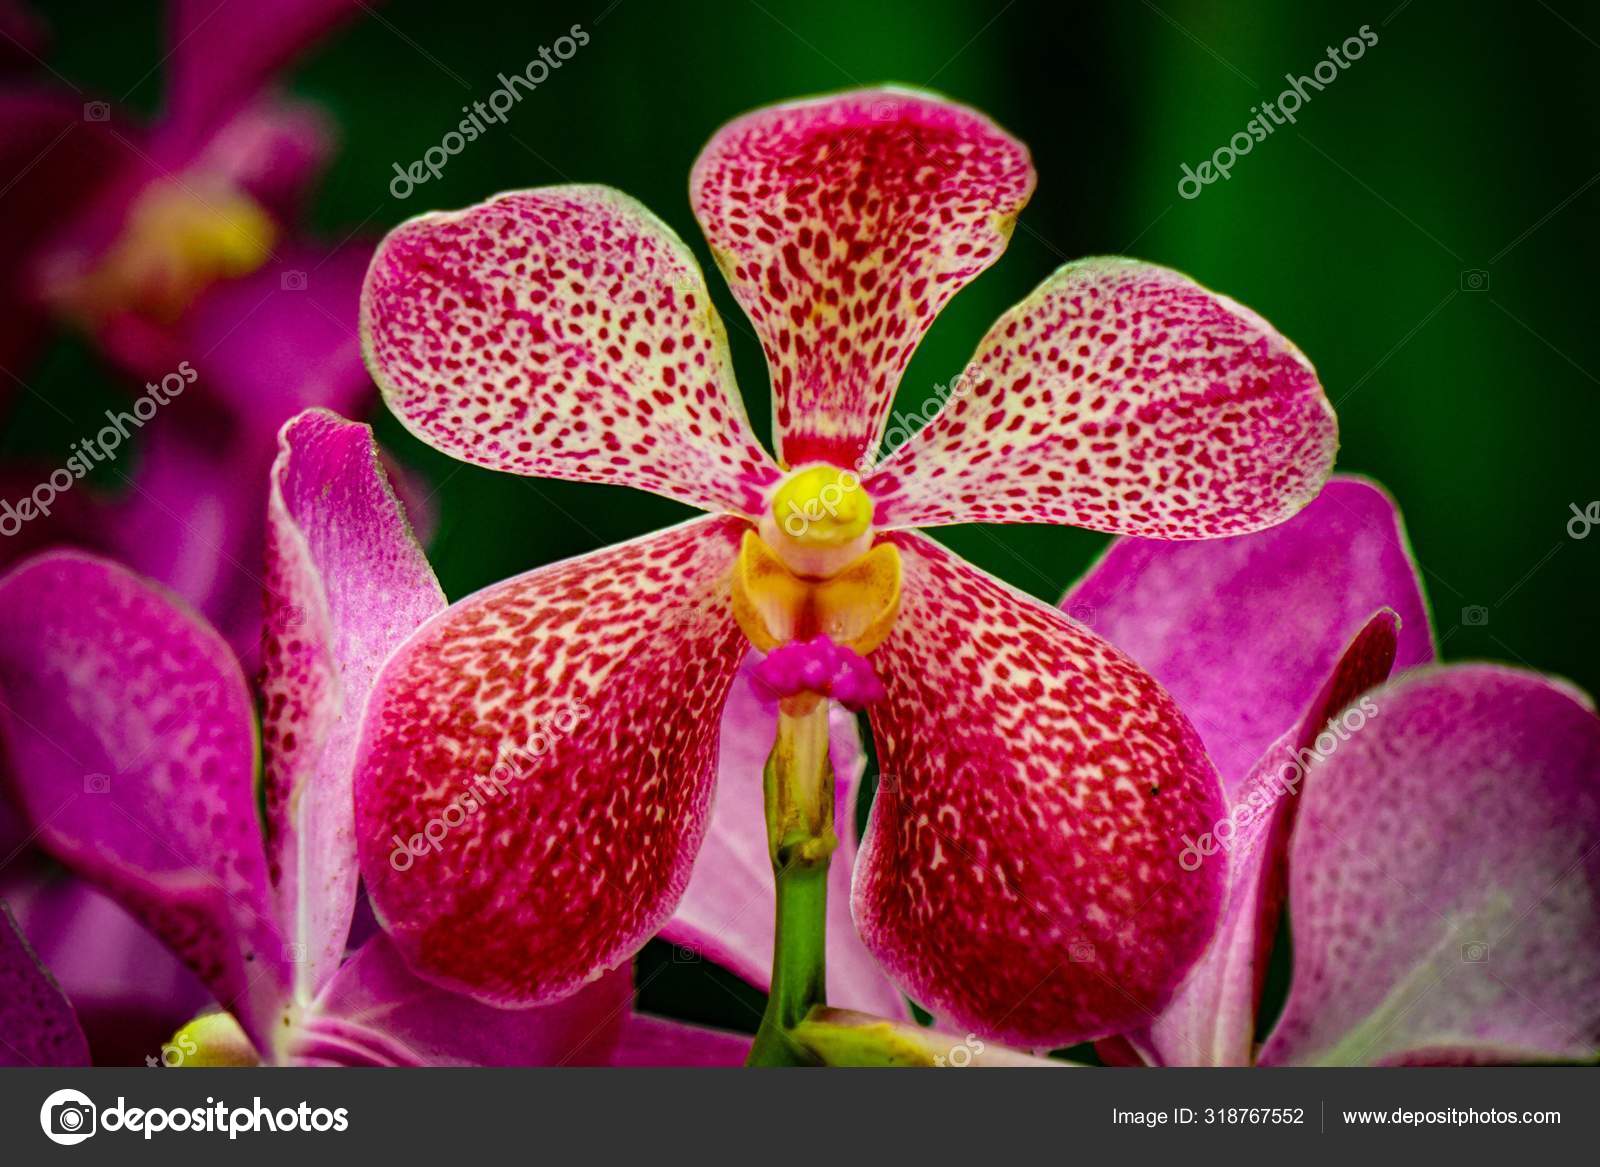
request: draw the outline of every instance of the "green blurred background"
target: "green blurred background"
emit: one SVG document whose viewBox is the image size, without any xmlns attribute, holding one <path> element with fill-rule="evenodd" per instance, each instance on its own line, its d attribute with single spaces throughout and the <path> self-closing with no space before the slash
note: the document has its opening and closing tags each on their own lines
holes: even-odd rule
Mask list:
<svg viewBox="0 0 1600 1167">
<path fill-rule="evenodd" d="M 1086 5 L 948 0 L 669 3 L 623 0 L 517 4 L 396 2 L 382 6 L 316 50 L 292 78 L 292 90 L 329 107 L 345 140 L 313 211 L 317 229 L 335 238 L 357 229 L 376 235 L 412 213 L 470 203 L 502 189 L 571 181 L 612 183 L 647 202 L 710 262 L 686 202 L 687 171 L 701 144 L 720 123 L 756 105 L 886 79 L 934 88 L 986 111 L 1032 147 L 1040 184 L 1002 261 L 954 300 L 911 363 L 895 408 L 914 409 L 960 370 L 987 324 L 1063 261 L 1086 254 L 1127 253 L 1175 267 L 1257 309 L 1309 354 L 1341 416 L 1340 469 L 1376 477 L 1401 500 L 1447 659 L 1506 659 L 1600 688 L 1594 597 L 1600 539 L 1569 536 L 1570 507 L 1600 499 L 1594 444 L 1600 419 L 1600 344 L 1591 292 L 1600 191 L 1594 71 L 1600 64 L 1600 5 L 1580 3 L 1210 3 L 1168 0 Z M 434 484 L 442 521 L 430 553 L 452 598 L 520 570 L 652 530 L 689 513 L 674 503 L 619 489 L 528 481 L 457 465 L 427 450 L 383 416 L 379 436 Z M 41 3 L 56 32 L 51 64 L 85 89 L 153 112 L 160 104 L 161 19 L 155 3 Z M 591 42 L 405 203 L 389 196 L 392 163 L 408 164 L 456 124 L 462 104 L 487 98 L 499 72 L 519 69 L 576 23 Z M 1103 536 L 1055 528 L 967 528 L 938 532 L 964 555 L 1029 592 L 1054 601 L 1105 544 Z M 1365 25 L 1379 42 L 1197 199 L 1179 197 L 1180 165 L 1202 163 L 1277 93 Z M 646 953 L 646 1000 L 702 976 L 689 1011 L 748 1029 L 751 992 L 708 969 L 679 972 L 666 951 Z M 86 351 L 61 339 L 34 384 L 72 415 L 91 418 L 116 391 Z M 765 368 L 749 328 L 719 283 L 716 291 L 752 417 L 765 436 L 769 417 Z"/>
</svg>

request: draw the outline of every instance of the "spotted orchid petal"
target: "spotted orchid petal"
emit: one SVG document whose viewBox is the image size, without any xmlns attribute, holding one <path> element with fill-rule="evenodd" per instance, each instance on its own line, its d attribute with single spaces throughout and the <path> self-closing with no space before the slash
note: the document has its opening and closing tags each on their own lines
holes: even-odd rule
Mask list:
<svg viewBox="0 0 1600 1167">
<path fill-rule="evenodd" d="M 351 772 L 363 703 L 381 664 L 401 641 L 447 602 L 379 466 L 371 429 L 324 410 L 308 410 L 284 425 L 270 479 L 267 550 L 267 616 L 263 635 L 262 722 L 268 851 L 280 919 L 295 948 L 297 992 L 307 999 L 327 982 L 343 956 L 357 891 L 357 866 Z"/>
<path fill-rule="evenodd" d="M 0 901 L 0 1066 L 81 1066 L 89 1064 L 88 1044 L 70 1003 L 22 937 L 8 908 Z"/>
<path fill-rule="evenodd" d="M 762 701 L 752 667 L 746 667 L 734 685 L 722 717 L 718 786 L 704 843 L 683 898 L 661 936 L 728 968 L 764 992 L 769 989 L 774 943 L 774 883 L 763 807 L 762 774 L 777 733 L 776 703 Z M 884 975 L 857 935 L 850 911 L 851 876 L 857 849 L 854 827 L 856 795 L 866 762 L 854 716 L 836 706 L 830 710 L 830 753 L 838 788 L 836 796 L 838 845 L 829 870 L 826 970 L 830 1002 L 887 1017 L 907 1017 L 904 998 Z"/>
<path fill-rule="evenodd" d="M 1282 1015 L 1258 1056 L 1261 1064 L 1343 1064 L 1589 1060 L 1600 1054 L 1600 723 L 1588 699 L 1557 681 L 1502 666 L 1474 665 L 1425 670 L 1400 678 L 1370 695 L 1378 710 L 1370 725 L 1310 768 L 1290 849 L 1289 882 L 1294 959 L 1290 993 Z"/>
<path fill-rule="evenodd" d="M 940 413 L 866 479 L 882 528 L 973 522 L 1048 522 L 1164 539 L 1203 539 L 1252 532 L 1283 521 L 1313 499 L 1333 468 L 1336 420 L 1306 357 L 1255 313 L 1166 268 L 1122 258 L 1093 258 L 1065 265 L 992 327 Z"/>
<path fill-rule="evenodd" d="M 380 935 L 367 943 L 340 969 L 297 1034 L 289 1056 L 298 1064 L 421 1066 L 564 1066 L 606 1064 L 630 1017 L 633 988 L 628 967 L 606 975 L 568 999 L 552 1005 L 516 1010 L 497 1009 L 423 982 L 410 970 L 388 939 Z"/>
<path fill-rule="evenodd" d="M 871 711 L 882 775 L 857 867 L 853 909 L 863 940 L 914 999 L 953 1024 L 1022 1047 L 1059 1046 L 1132 1028 L 1152 1019 L 1207 944 L 1218 917 L 1225 876 L 1216 866 L 1185 873 L 1179 866 L 1182 836 L 1208 830 L 1223 808 L 1219 783 L 1195 731 L 1153 677 L 1058 610 L 1012 590 L 915 532 L 892 535 L 905 563 L 902 611 L 891 636 L 874 654 L 888 697 Z"/>
<path fill-rule="evenodd" d="M 274 918 L 253 785 L 256 744 L 251 697 L 236 661 L 216 633 L 158 589 L 109 561 L 81 553 L 56 551 L 30 560 L 0 580 L 0 718 L 21 801 L 45 846 L 77 873 L 103 887 L 178 953 L 262 1047 L 269 1049 L 288 981 L 288 949 Z"/>
<path fill-rule="evenodd" d="M 679 1022 L 643 1014 L 634 1014 L 626 1022 L 618 1045 L 611 1057 L 611 1064 L 619 1066 L 644 1067 L 736 1067 L 744 1065 L 752 1041 L 748 1036 Z"/>
<path fill-rule="evenodd" d="M 1307 508 L 1281 525 L 1249 536 L 1189 543 L 1120 538 L 1062 601 L 1062 608 L 1147 668 L 1175 699 L 1197 728 L 1228 789 L 1234 789 L 1273 743 L 1302 717 L 1353 638 L 1377 609 L 1391 608 L 1401 621 L 1395 667 L 1402 670 L 1433 660 L 1432 636 L 1415 562 L 1395 503 L 1381 488 L 1361 479 L 1336 476 Z"/>
<path fill-rule="evenodd" d="M 728 603 L 728 575 L 744 522 L 717 515 L 506 580 L 446 609 L 404 643 L 381 671 L 367 708 L 355 776 L 357 831 L 362 872 L 379 917 L 407 960 L 427 980 L 498 1005 L 546 1003 L 568 995 L 629 957 L 664 924 L 684 891 L 704 830 L 716 770 L 719 714 L 746 649 Z"/>
<path fill-rule="evenodd" d="M 1375 614 L 1340 656 L 1333 672 L 1297 724 L 1272 745 L 1230 794 L 1228 814 L 1210 829 L 1212 839 L 1187 854 L 1182 866 L 1216 863 L 1228 867 L 1228 888 L 1222 921 L 1210 947 L 1148 1032 L 1133 1042 L 1160 1065 L 1249 1065 L 1252 1058 L 1257 1006 L 1279 920 L 1289 834 L 1308 767 L 1324 747 L 1330 752 L 1369 724 L 1368 706 L 1348 708 L 1358 697 L 1387 678 L 1396 657 L 1400 635 L 1399 618 L 1391 610 Z"/>
<path fill-rule="evenodd" d="M 757 514 L 779 473 L 750 431 L 733 377 L 723 328 L 692 253 L 664 223 L 623 193 L 600 186 L 565 186 L 505 194 L 461 212 L 420 216 L 394 229 L 381 245 L 368 274 L 361 305 L 361 329 L 368 366 L 395 414 L 418 438 L 463 461 L 515 473 L 631 486 L 673 497 L 703 509 Z"/>
<path fill-rule="evenodd" d="M 781 459 L 790 466 L 819 460 L 847 466 L 871 455 L 881 436 L 896 387 L 914 349 L 933 320 L 954 294 L 999 258 L 1035 182 L 1027 149 L 981 114 L 930 93 L 881 87 L 762 108 L 719 129 L 696 161 L 691 178 L 691 201 L 719 265 L 762 341 L 773 378 L 775 434 Z"/>
</svg>

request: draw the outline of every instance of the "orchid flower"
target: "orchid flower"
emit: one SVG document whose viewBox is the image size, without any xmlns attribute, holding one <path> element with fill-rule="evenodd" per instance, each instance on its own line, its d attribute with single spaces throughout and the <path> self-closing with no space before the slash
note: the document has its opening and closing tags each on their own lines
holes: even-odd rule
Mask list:
<svg viewBox="0 0 1600 1167">
<path fill-rule="evenodd" d="M 1212 935 L 1224 887 L 1217 869 L 1177 881 L 1170 841 L 1206 828 L 1223 806 L 1216 776 L 1193 727 L 1149 673 L 1077 622 L 983 573 L 911 528 L 971 521 L 1052 522 L 1171 540 L 1247 533 L 1283 521 L 1316 495 L 1334 459 L 1335 420 L 1308 361 L 1258 315 L 1172 271 L 1126 259 L 1090 259 L 1062 267 L 991 329 L 939 416 L 897 450 L 874 460 L 896 387 L 917 342 L 948 299 L 999 257 L 1035 182 L 1027 149 L 979 113 L 926 93 L 879 88 L 757 110 L 718 131 L 692 168 L 691 201 L 717 262 L 763 344 L 773 383 L 776 461 L 754 439 L 732 376 L 725 334 L 691 250 L 643 206 L 610 187 L 562 186 L 504 194 L 472 208 L 402 223 L 380 246 L 363 289 L 360 325 L 369 368 L 396 416 L 421 439 L 459 460 L 507 472 L 637 487 L 710 511 L 709 517 L 500 582 L 429 620 L 386 663 L 368 706 L 355 782 L 361 867 L 372 881 L 395 847 L 550 723 L 564 724 L 561 746 L 532 759 L 509 792 L 403 877 L 372 882 L 375 910 L 421 977 L 497 1005 L 558 1001 L 626 960 L 667 922 L 689 882 L 711 807 L 722 704 L 751 646 L 780 659 L 765 678 L 782 702 L 765 780 L 741 775 L 719 798 L 766 801 L 769 857 L 777 871 L 778 931 L 765 1051 L 822 996 L 826 871 L 834 842 L 826 699 L 868 700 L 880 760 L 894 796 L 877 798 L 854 871 L 852 913 L 866 947 L 904 990 L 957 1027 L 1029 1047 L 1060 1045 L 1127 1029 L 1165 1001 Z"/>
<path fill-rule="evenodd" d="M 172 1038 L 161 1054 L 188 1065 L 265 1059 L 303 1065 L 456 1065 L 473 1062 L 739 1065 L 750 1039 L 634 1012 L 629 974 L 616 972 L 559 1005 L 506 1013 L 419 982 L 380 934 L 343 959 L 355 895 L 349 733 L 374 668 L 396 636 L 444 603 L 373 460 L 370 431 L 320 410 L 286 425 L 272 483 L 272 626 L 261 693 L 268 829 L 262 837 L 251 778 L 255 737 L 242 675 L 214 632 L 129 570 L 78 551 L 39 555 L 0 581 L 9 621 L 0 621 L 0 686 L 6 739 L 17 761 L 22 794 L 51 851 L 121 899 L 182 955 L 235 1019 L 207 1014 Z M 701 877 L 683 900 L 679 939 L 703 947 L 764 989 L 756 953 L 771 943 L 770 918 L 763 936 L 760 886 L 752 897 L 740 804 L 730 804 L 713 830 Z M 9 1059 L 23 1065 L 86 1060 L 79 1023 L 16 936 L 0 936 L 0 980 L 15 988 L 0 1016 Z M 839 932 L 833 956 L 846 1001 L 896 1018 L 905 1007 L 849 932 Z M 730 699 L 722 765 L 743 770 L 770 736 L 776 715 L 747 683 Z M 835 764 L 850 805 L 865 762 L 852 724 L 835 737 Z M 72 938 L 85 951 L 102 951 L 80 930 Z"/>
<path fill-rule="evenodd" d="M 390 976 L 381 939 L 341 966 L 357 890 L 349 807 L 350 730 L 372 675 L 390 645 L 445 602 L 375 461 L 369 430 L 313 410 L 285 426 L 271 484 L 269 620 L 261 691 L 263 742 L 258 748 L 253 699 L 239 664 L 213 629 L 161 591 L 117 564 L 79 552 L 48 552 L 17 567 L 0 584 L 0 709 L 19 797 L 48 851 L 122 902 L 190 965 L 262 1058 L 283 1061 L 317 1046 L 319 1028 L 372 977 Z M 266 834 L 258 826 L 254 773 L 258 754 L 264 751 Z"/>
<path fill-rule="evenodd" d="M 199 1017 L 168 1044 L 186 1064 L 256 1062 L 356 1065 L 737 1063 L 749 1039 L 633 1012 L 631 975 L 622 969 L 556 1006 L 506 1012 L 418 981 L 380 932 L 345 955 L 358 893 L 350 777 L 358 713 L 378 665 L 401 636 L 445 602 L 379 466 L 369 428 L 312 409 L 285 425 L 272 474 L 269 510 L 269 617 L 260 690 L 265 829 L 257 810 L 254 770 L 258 752 L 252 697 L 238 663 L 214 631 L 163 591 L 108 560 L 74 551 L 40 554 L 0 579 L 0 718 L 24 805 L 49 851 L 124 904 L 181 956 L 227 1013 Z M 17 945 L 0 944 L 0 975 L 34 987 L 3 1020 L 23 1059 L 81 1050 L 81 1043 L 40 1044 L 63 1029 L 56 998 L 42 991 Z M 713 893 L 704 898 L 707 920 L 727 906 Z M 715 916 L 731 938 L 737 921 Z M 859 773 L 859 752 L 841 757 Z"/>
<path fill-rule="evenodd" d="M 1600 1053 L 1600 887 L 1600 724 L 1588 699 L 1557 680 L 1494 665 L 1437 666 L 1419 579 L 1395 505 L 1381 490 L 1359 479 L 1335 478 L 1305 511 L 1271 531 L 1203 544 L 1175 545 L 1140 539 L 1119 539 L 1062 603 L 1155 674 L 1192 718 L 1222 776 L 1228 810 L 1204 834 L 1183 840 L 1185 871 L 1213 865 L 1229 872 L 1223 920 L 1211 945 L 1166 1007 L 1102 1048 L 1109 1060 L 1209 1065 L 1589 1060 Z M 1287 890 L 1294 965 L 1287 1004 L 1263 1045 L 1254 1043 L 1263 982 Z"/>
<path fill-rule="evenodd" d="M 164 113 L 148 127 L 130 124 L 109 104 L 13 77 L 0 90 L 0 155 L 16 175 L 0 240 L 0 364 L 18 374 L 52 321 L 77 328 L 131 378 L 158 383 L 187 361 L 198 374 L 197 385 L 140 432 L 141 457 L 124 496 L 96 508 L 90 523 L 69 526 L 75 540 L 108 553 L 177 590 L 221 626 L 237 650 L 250 657 L 258 640 L 262 489 L 278 429 L 293 414 L 315 404 L 352 414 L 370 391 L 354 330 L 357 296 L 371 245 L 357 238 L 333 247 L 305 237 L 296 225 L 306 193 L 334 147 L 332 128 L 320 110 L 267 92 L 273 76 L 358 7 L 349 0 L 295 0 L 267 5 L 241 0 L 176 0 L 171 4 Z M 108 421 L 98 417 L 83 436 L 92 438 Z"/>
</svg>

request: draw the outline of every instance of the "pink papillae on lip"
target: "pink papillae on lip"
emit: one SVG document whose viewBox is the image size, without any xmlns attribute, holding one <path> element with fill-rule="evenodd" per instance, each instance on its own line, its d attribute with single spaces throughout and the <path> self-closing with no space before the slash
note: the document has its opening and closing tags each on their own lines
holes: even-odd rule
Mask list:
<svg viewBox="0 0 1600 1167">
<path fill-rule="evenodd" d="M 858 710 L 883 698 L 883 687 L 867 658 L 846 647 L 835 643 L 824 634 L 807 640 L 792 642 L 774 649 L 754 669 L 754 679 L 758 692 L 771 700 L 808 693 L 836 700 L 848 709 Z"/>
</svg>

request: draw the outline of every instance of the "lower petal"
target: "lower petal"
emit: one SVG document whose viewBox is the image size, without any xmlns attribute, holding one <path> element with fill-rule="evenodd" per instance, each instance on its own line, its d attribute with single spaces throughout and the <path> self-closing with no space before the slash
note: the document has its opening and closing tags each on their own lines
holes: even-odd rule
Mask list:
<svg viewBox="0 0 1600 1167">
<path fill-rule="evenodd" d="M 1377 609 L 1390 607 L 1400 619 L 1396 669 L 1404 669 L 1433 660 L 1432 635 L 1415 562 L 1395 503 L 1381 488 L 1357 478 L 1334 478 L 1311 504 L 1289 521 L 1263 532 L 1227 539 L 1183 543 L 1137 538 L 1116 539 L 1092 570 L 1067 593 L 1061 607 L 1146 667 L 1169 691 L 1195 725 L 1229 790 L 1242 781 L 1258 758 L 1303 715 L 1349 643 Z"/>
<path fill-rule="evenodd" d="M 621 1039 L 611 1058 L 612 1065 L 638 1067 L 736 1067 L 744 1065 L 752 1041 L 748 1036 L 707 1028 L 643 1014 L 635 1014 L 626 1021 Z"/>
<path fill-rule="evenodd" d="M 1385 681 L 1395 659 L 1399 628 L 1393 611 L 1378 613 L 1346 649 L 1318 695 L 1296 725 L 1272 746 L 1230 794 L 1230 812 L 1213 827 L 1204 851 L 1184 852 L 1189 864 L 1213 863 L 1228 869 L 1228 892 L 1221 924 L 1209 948 L 1159 1018 L 1135 1044 L 1163 1065 L 1250 1065 L 1257 1008 L 1271 946 L 1278 932 L 1288 840 L 1307 766 L 1325 738 L 1339 748 L 1331 720 L 1367 690 Z M 1348 709 L 1340 733 L 1357 732 L 1367 724 L 1366 709 Z"/>
<path fill-rule="evenodd" d="M 1217 920 L 1224 880 L 1215 867 L 1187 873 L 1178 867 L 1183 835 L 1206 830 L 1222 811 L 1219 783 L 1193 728 L 1151 676 L 1059 611 L 1010 589 L 923 537 L 907 533 L 893 536 L 905 559 L 904 602 L 895 630 L 873 656 L 889 696 L 871 710 L 882 775 L 856 874 L 853 907 L 864 941 L 915 1000 L 946 1019 L 1012 1045 L 1060 1046 L 1136 1027 L 1151 1020 L 1203 949 Z"/>
<path fill-rule="evenodd" d="M 296 1037 L 290 1059 L 321 1064 L 436 1066 L 565 1066 L 603 1064 L 608 1060 L 631 1014 L 632 978 L 629 967 L 609 974 L 569 999 L 553 1005 L 516 1010 L 498 1009 L 430 985 L 413 974 L 389 940 L 381 935 L 368 942 L 341 967 Z"/>
<path fill-rule="evenodd" d="M 1261 1064 L 1365 1064 L 1438 1061 L 1503 1062 L 1593 1059 L 1600 1048 L 1600 722 L 1587 699 L 1557 681 L 1502 666 L 1472 664 L 1414 673 L 1370 694 L 1377 710 L 1370 724 L 1310 769 L 1290 850 L 1289 874 L 1294 956 L 1291 990 L 1281 1018 L 1259 1054 Z"/>
<path fill-rule="evenodd" d="M 730 610 L 728 572 L 744 521 L 713 516 L 513 578 L 456 604 L 421 627 L 385 664 L 368 703 L 355 772 L 357 835 L 362 872 L 380 920 L 414 969 L 428 980 L 500 1005 L 545 1003 L 566 996 L 632 956 L 664 923 L 684 891 L 701 840 L 716 771 L 719 716 L 746 647 Z"/>
</svg>

